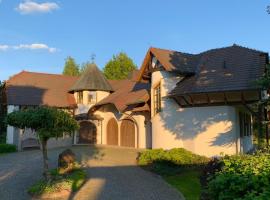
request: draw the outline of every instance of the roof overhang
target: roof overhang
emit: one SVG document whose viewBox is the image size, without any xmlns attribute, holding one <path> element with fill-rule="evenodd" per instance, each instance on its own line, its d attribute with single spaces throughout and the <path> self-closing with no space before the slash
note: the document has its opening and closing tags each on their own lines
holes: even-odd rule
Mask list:
<svg viewBox="0 0 270 200">
<path fill-rule="evenodd" d="M 182 107 L 204 106 L 210 106 L 225 105 L 248 104 L 256 102 L 260 100 L 261 98 L 261 90 L 256 89 L 258 90 L 249 90 L 227 91 L 210 92 L 198 93 L 194 93 L 171 95 L 167 96 L 167 97 L 172 98 Z"/>
</svg>

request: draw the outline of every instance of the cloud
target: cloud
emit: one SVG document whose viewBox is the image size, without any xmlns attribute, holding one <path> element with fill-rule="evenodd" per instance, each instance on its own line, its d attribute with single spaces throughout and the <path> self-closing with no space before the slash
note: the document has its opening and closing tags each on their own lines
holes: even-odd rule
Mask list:
<svg viewBox="0 0 270 200">
<path fill-rule="evenodd" d="M 10 47 L 7 45 L 0 45 L 0 51 L 4 51 L 8 49 Z"/>
<path fill-rule="evenodd" d="M 27 0 L 22 3 L 19 4 L 16 8 L 17 11 L 22 14 L 26 14 L 41 13 L 46 13 L 50 12 L 59 8 L 59 5 L 57 3 L 53 2 L 38 3 L 31 0 Z"/>
<path fill-rule="evenodd" d="M 48 45 L 40 43 L 35 43 L 31 44 L 21 44 L 13 46 L 7 45 L 0 45 L 0 51 L 5 51 L 10 49 L 17 50 L 46 50 L 50 53 L 54 53 L 58 50 L 57 49 L 53 47 L 49 47 Z"/>
</svg>

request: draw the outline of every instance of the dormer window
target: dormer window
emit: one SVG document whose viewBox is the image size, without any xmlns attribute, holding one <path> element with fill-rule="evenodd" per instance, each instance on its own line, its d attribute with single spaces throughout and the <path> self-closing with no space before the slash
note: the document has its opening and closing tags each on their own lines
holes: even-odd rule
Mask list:
<svg viewBox="0 0 270 200">
<path fill-rule="evenodd" d="M 83 102 L 83 93 L 84 92 L 81 91 L 77 92 L 77 102 L 78 104 L 82 104 Z"/>
<path fill-rule="evenodd" d="M 96 91 L 89 91 L 88 96 L 88 104 L 95 104 L 97 102 L 97 98 Z"/>
</svg>

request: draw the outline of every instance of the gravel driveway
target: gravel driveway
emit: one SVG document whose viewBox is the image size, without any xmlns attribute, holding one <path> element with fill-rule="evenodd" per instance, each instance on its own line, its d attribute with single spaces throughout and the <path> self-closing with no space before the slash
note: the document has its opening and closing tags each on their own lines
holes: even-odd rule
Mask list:
<svg viewBox="0 0 270 200">
<path fill-rule="evenodd" d="M 137 151 L 133 149 L 128 149 L 99 146 L 76 146 L 70 148 L 74 151 L 78 158 L 86 167 L 88 178 L 86 182 L 77 193 L 67 199 L 70 200 L 153 200 L 181 200 L 181 196 L 176 190 L 172 188 L 158 176 L 143 170 L 136 166 L 136 161 Z M 0 155 L 0 200 L 27 200 L 32 198 L 27 193 L 27 188 L 36 181 L 41 178 L 42 170 L 42 163 L 41 152 L 38 150 L 32 150 L 23 152 Z M 57 149 L 49 150 L 50 167 L 56 167 L 58 154 L 64 149 Z"/>
</svg>

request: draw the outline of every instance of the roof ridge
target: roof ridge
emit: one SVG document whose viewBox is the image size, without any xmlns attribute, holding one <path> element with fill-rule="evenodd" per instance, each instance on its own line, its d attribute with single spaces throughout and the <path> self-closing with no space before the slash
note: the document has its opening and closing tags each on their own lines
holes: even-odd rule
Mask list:
<svg viewBox="0 0 270 200">
<path fill-rule="evenodd" d="M 185 54 L 193 55 L 197 55 L 198 54 L 184 52 L 182 51 L 167 49 L 155 47 L 150 47 L 150 50 L 155 49 L 164 51 L 168 51 L 180 53 Z"/>
<path fill-rule="evenodd" d="M 43 72 L 39 72 L 27 71 L 23 70 L 22 72 L 27 73 L 39 74 L 44 75 L 51 75 L 55 76 L 70 77 L 80 77 L 78 76 L 67 75 L 61 74 L 49 73 Z"/>
</svg>

